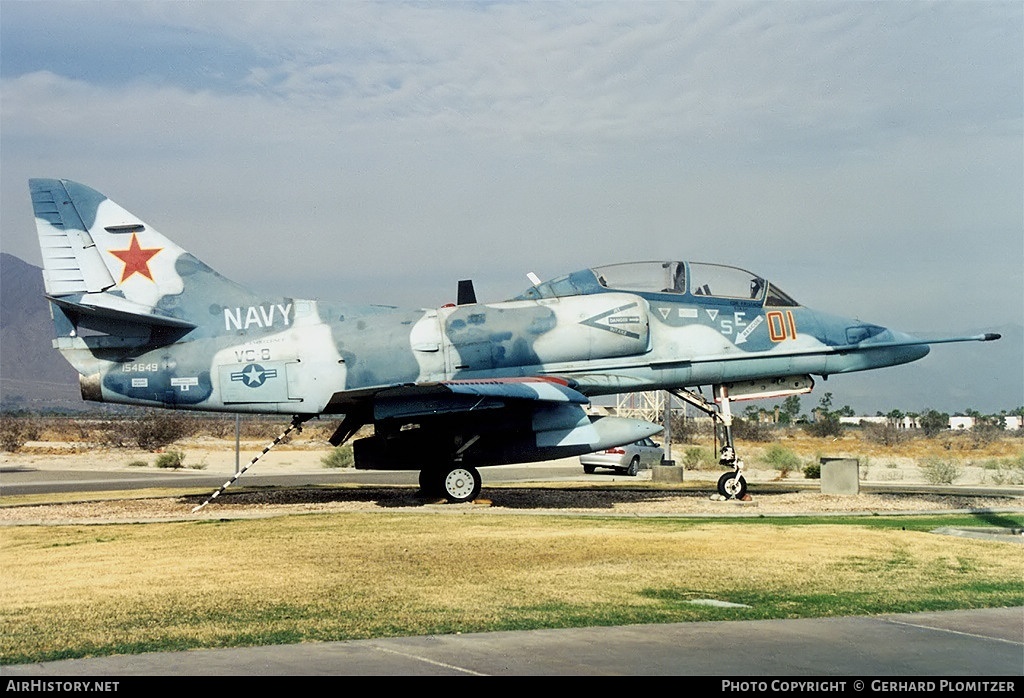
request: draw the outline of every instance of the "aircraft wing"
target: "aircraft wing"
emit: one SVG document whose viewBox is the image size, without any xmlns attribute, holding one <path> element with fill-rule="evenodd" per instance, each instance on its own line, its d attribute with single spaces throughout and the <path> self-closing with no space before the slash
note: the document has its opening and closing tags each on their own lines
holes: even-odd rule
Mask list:
<svg viewBox="0 0 1024 698">
<path fill-rule="evenodd" d="M 328 406 L 328 411 L 339 412 L 371 409 L 364 417 L 374 420 L 437 416 L 454 413 L 503 408 L 513 403 L 524 404 L 535 403 L 588 405 L 589 399 L 571 386 L 569 381 L 552 377 L 529 377 L 525 378 L 504 378 L 480 380 L 455 380 L 414 384 L 404 384 L 365 390 L 339 392 L 335 394 Z"/>
<path fill-rule="evenodd" d="M 527 377 L 523 378 L 502 378 L 475 380 L 452 380 L 433 383 L 417 384 L 387 389 L 377 395 L 380 397 L 397 398 L 412 396 L 418 397 L 428 395 L 449 395 L 506 400 L 522 400 L 556 402 L 588 403 L 589 399 L 573 388 L 568 380 L 552 377 Z"/>
<path fill-rule="evenodd" d="M 345 412 L 345 418 L 329 441 L 334 445 L 340 445 L 356 434 L 360 427 L 371 422 L 392 424 L 419 423 L 472 425 L 479 431 L 500 432 L 504 435 L 488 447 L 495 449 L 479 459 L 495 463 L 562 457 L 628 443 L 661 431 L 662 426 L 642 421 L 611 417 L 589 417 L 583 407 L 591 401 L 568 380 L 557 377 L 524 377 L 478 380 L 456 380 L 392 386 L 365 391 L 348 391 L 336 394 L 328 411 Z"/>
</svg>

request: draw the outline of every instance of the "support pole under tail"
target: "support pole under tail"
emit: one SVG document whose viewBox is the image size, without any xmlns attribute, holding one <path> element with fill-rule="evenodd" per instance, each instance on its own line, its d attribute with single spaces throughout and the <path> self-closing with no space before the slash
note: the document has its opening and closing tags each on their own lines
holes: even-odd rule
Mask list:
<svg viewBox="0 0 1024 698">
<path fill-rule="evenodd" d="M 288 428 L 279 435 L 269 444 L 243 468 L 234 475 L 231 479 L 226 482 L 205 501 L 192 509 L 192 513 L 198 512 L 221 494 L 236 481 L 253 465 L 274 447 L 289 435 L 292 431 L 297 430 L 301 431 L 301 425 L 306 421 L 312 417 L 310 416 L 295 415 L 292 420 Z"/>
</svg>

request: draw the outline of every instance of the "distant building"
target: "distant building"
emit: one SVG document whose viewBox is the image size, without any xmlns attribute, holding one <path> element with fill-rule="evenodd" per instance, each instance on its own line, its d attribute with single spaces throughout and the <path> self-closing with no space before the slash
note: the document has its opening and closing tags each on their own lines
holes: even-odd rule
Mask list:
<svg viewBox="0 0 1024 698">
<path fill-rule="evenodd" d="M 881 416 L 855 416 L 853 417 L 841 417 L 840 422 L 845 425 L 874 424 L 894 427 L 901 430 L 907 430 L 920 429 L 918 418 L 907 416 L 896 418 Z M 949 418 L 949 429 L 953 431 L 971 430 L 977 423 L 977 419 L 973 417 L 956 415 Z M 1004 429 L 1008 431 L 1015 431 L 1024 428 L 1024 417 L 1015 415 L 1004 416 Z"/>
<path fill-rule="evenodd" d="M 885 416 L 855 416 L 853 417 L 840 417 L 840 422 L 845 425 L 850 425 L 871 424 L 885 426 L 890 426 L 902 430 L 920 429 L 920 425 L 916 418 L 907 416 L 896 418 Z"/>
<path fill-rule="evenodd" d="M 950 418 L 950 429 L 955 430 L 968 430 L 974 428 L 977 423 L 977 419 L 973 417 L 963 416 L 954 416 Z M 1016 431 L 1024 428 L 1024 417 L 1016 415 L 1003 416 L 1003 428 L 1008 431 Z"/>
<path fill-rule="evenodd" d="M 949 418 L 949 428 L 954 431 L 959 430 L 967 430 L 972 429 L 975 425 L 975 418 L 966 416 L 953 416 Z"/>
</svg>

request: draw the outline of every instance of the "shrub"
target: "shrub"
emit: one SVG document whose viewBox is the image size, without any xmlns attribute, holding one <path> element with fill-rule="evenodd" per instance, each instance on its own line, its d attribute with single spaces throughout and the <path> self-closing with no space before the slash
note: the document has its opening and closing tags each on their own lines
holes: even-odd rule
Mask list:
<svg viewBox="0 0 1024 698">
<path fill-rule="evenodd" d="M 884 425 L 867 423 L 863 423 L 863 437 L 869 442 L 891 447 L 908 441 L 913 437 L 907 430 L 898 428 L 888 424 Z"/>
<path fill-rule="evenodd" d="M 774 441 L 776 437 L 774 430 L 769 426 L 758 421 L 734 418 L 732 428 L 734 438 L 745 441 L 764 443 Z"/>
<path fill-rule="evenodd" d="M 949 414 L 932 409 L 927 409 L 919 416 L 918 421 L 920 427 L 926 436 L 931 437 L 940 434 L 949 429 Z"/>
<path fill-rule="evenodd" d="M 821 475 L 821 469 L 820 462 L 809 462 L 803 469 L 805 479 L 820 479 Z"/>
<path fill-rule="evenodd" d="M 182 468 L 185 457 L 185 454 L 180 451 L 171 450 L 161 454 L 156 458 L 155 465 L 159 468 Z"/>
<path fill-rule="evenodd" d="M 680 414 L 674 414 L 672 417 L 671 430 L 672 439 L 674 443 L 693 443 L 699 440 L 712 437 L 713 432 L 713 428 L 709 425 L 690 418 L 685 418 Z"/>
<path fill-rule="evenodd" d="M 148 412 L 141 417 L 131 420 L 124 424 L 126 436 L 141 449 L 151 451 L 157 450 L 194 433 L 196 429 L 196 424 L 193 418 L 183 415 L 172 413 Z"/>
<path fill-rule="evenodd" d="M 33 418 L 8 414 L 2 414 L 0 418 L 0 448 L 5 451 L 13 452 L 18 450 L 28 441 L 37 440 L 40 433 L 39 425 Z"/>
<path fill-rule="evenodd" d="M 322 458 L 323 466 L 329 468 L 346 468 L 354 466 L 354 456 L 352 446 L 346 444 L 332 449 L 327 455 Z"/>
<path fill-rule="evenodd" d="M 969 434 L 972 448 L 977 449 L 983 448 L 997 442 L 1002 438 L 1004 431 L 1002 426 L 984 423 L 979 423 L 969 430 Z"/>
<path fill-rule="evenodd" d="M 920 466 L 922 470 L 924 477 L 929 484 L 951 484 L 959 477 L 963 474 L 963 470 L 956 462 L 937 458 L 930 458 L 923 461 Z"/>
<path fill-rule="evenodd" d="M 856 460 L 858 460 L 859 472 L 859 476 L 861 480 L 866 480 L 869 476 L 869 468 L 874 464 L 869 456 L 862 456 Z"/>
<path fill-rule="evenodd" d="M 984 462 L 982 466 L 988 473 L 993 483 L 997 485 L 1013 485 L 1015 486 L 1024 485 L 1024 453 L 1016 458 L 1002 459 L 995 459 Z"/>
<path fill-rule="evenodd" d="M 830 413 L 826 414 L 819 413 L 814 421 L 804 425 L 805 431 L 812 436 L 819 438 L 834 437 L 842 436 L 844 429 L 837 414 Z"/>
<path fill-rule="evenodd" d="M 130 467 L 148 467 L 148 463 L 143 460 L 139 459 L 137 460 L 133 460 L 127 464 L 129 468 Z"/>
<path fill-rule="evenodd" d="M 782 477 L 786 477 L 790 471 L 799 469 L 801 465 L 801 460 L 797 454 L 790 450 L 778 445 L 772 445 L 766 450 L 762 459 L 764 463 L 779 471 Z"/>
<path fill-rule="evenodd" d="M 698 446 L 686 447 L 682 460 L 683 469 L 691 470 L 695 470 L 704 468 L 713 465 L 716 461 L 710 449 Z"/>
</svg>

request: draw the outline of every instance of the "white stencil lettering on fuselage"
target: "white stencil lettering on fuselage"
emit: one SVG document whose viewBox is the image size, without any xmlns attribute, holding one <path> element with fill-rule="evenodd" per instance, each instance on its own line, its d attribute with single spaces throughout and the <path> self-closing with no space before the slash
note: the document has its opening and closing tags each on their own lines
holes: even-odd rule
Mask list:
<svg viewBox="0 0 1024 698">
<path fill-rule="evenodd" d="M 270 348 L 264 347 L 257 349 L 251 348 L 234 350 L 234 354 L 237 362 L 242 363 L 247 363 L 254 362 L 258 360 L 263 361 L 268 361 L 272 359 L 272 353 Z"/>
<path fill-rule="evenodd" d="M 731 318 L 723 316 L 719 321 L 719 326 L 720 330 L 723 335 L 731 335 L 747 326 L 745 319 L 746 312 L 733 312 Z M 746 336 L 743 337 L 745 342 Z"/>
<path fill-rule="evenodd" d="M 286 305 L 276 304 L 231 308 L 224 308 L 225 330 L 247 330 L 252 327 L 263 328 L 273 327 L 278 323 L 288 326 L 291 321 L 292 302 Z"/>
</svg>

